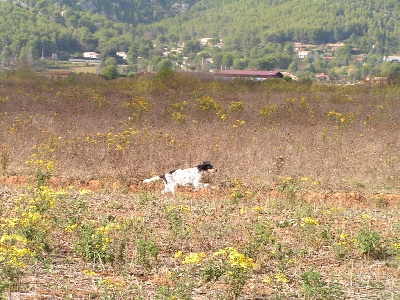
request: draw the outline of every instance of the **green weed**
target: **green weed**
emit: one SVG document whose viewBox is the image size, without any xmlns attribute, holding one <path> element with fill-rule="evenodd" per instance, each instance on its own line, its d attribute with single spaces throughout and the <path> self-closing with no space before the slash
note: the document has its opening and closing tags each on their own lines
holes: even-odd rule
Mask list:
<svg viewBox="0 0 400 300">
<path fill-rule="evenodd" d="M 303 282 L 303 292 L 305 299 L 324 300 L 335 299 L 339 299 L 343 296 L 342 287 L 337 283 L 331 283 L 329 284 L 324 281 L 320 273 L 313 270 L 309 270 L 300 275 Z"/>
<path fill-rule="evenodd" d="M 156 245 L 154 240 L 152 239 L 138 239 L 136 243 L 137 251 L 138 263 L 146 268 L 146 269 L 150 270 L 152 266 L 152 261 L 156 260 L 159 252 L 159 248 Z"/>
<path fill-rule="evenodd" d="M 368 229 L 364 227 L 358 231 L 357 240 L 357 245 L 362 254 L 368 257 L 375 259 L 380 259 L 384 258 L 387 254 L 387 247 L 385 242 L 381 235 L 377 231 Z"/>
<path fill-rule="evenodd" d="M 125 223 L 119 223 L 105 219 L 101 225 L 92 220 L 88 220 L 76 227 L 77 236 L 74 245 L 75 252 L 79 253 L 87 260 L 103 263 L 122 263 L 124 260 L 124 253 L 127 246 L 127 237 L 123 236 L 127 229 Z"/>
</svg>

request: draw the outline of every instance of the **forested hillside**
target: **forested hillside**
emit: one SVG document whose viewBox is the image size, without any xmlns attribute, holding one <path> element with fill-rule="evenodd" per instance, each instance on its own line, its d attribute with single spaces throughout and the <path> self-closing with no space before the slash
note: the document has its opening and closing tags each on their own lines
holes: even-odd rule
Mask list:
<svg viewBox="0 0 400 300">
<path fill-rule="evenodd" d="M 160 66 L 182 65 L 185 57 L 185 63 L 192 69 L 204 68 L 204 58 L 213 63 L 208 68 L 239 68 L 264 69 L 277 68 L 300 72 L 300 65 L 309 67 L 308 73 L 323 72 L 342 66 L 352 65 L 354 53 L 365 54 L 362 61 L 371 64 L 362 74 L 379 74 L 376 63 L 386 55 L 399 53 L 400 20 L 398 0 L 340 0 L 333 2 L 329 0 L 189 0 L 183 2 L 169 1 L 115 0 L 111 1 L 99 0 L 62 0 L 56 1 L 38 0 L 10 1 L 0 2 L 0 39 L 1 67 L 7 67 L 23 62 L 31 63 L 42 57 L 47 58 L 56 52 L 60 60 L 81 56 L 84 51 L 95 51 L 101 54 L 102 61 L 114 56 L 117 51 L 127 51 L 129 64 L 157 70 Z M 304 44 L 321 44 L 343 42 L 346 46 L 341 53 L 331 53 L 334 63 L 320 62 L 316 55 L 300 64 L 293 54 L 292 42 L 300 42 Z M 185 44 L 184 49 L 166 57 L 164 52 Z M 199 44 L 199 38 L 213 38 L 213 44 L 203 45 Z M 219 48 L 214 47 L 216 43 L 222 41 Z"/>
<path fill-rule="evenodd" d="M 155 35 L 165 33 L 167 37 L 188 35 L 218 37 L 224 38 L 225 46 L 232 49 L 245 51 L 261 44 L 271 42 L 284 43 L 290 41 L 297 41 L 307 43 L 331 43 L 339 41 L 349 41 L 367 53 L 373 45 L 381 52 L 398 52 L 399 42 L 398 37 L 400 33 L 399 12 L 399 0 L 340 0 L 336 1 L 324 0 L 252 0 L 221 1 L 204 1 L 193 7 L 189 13 L 179 15 L 174 18 L 164 20 L 151 27 Z"/>
</svg>

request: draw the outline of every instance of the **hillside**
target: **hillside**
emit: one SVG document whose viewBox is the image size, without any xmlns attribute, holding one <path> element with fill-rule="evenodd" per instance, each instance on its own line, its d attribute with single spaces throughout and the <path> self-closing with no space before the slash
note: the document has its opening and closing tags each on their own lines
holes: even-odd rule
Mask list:
<svg viewBox="0 0 400 300">
<path fill-rule="evenodd" d="M 272 0 L 265 1 L 257 0 L 212 1 L 208 0 L 179 2 L 171 1 L 156 1 L 146 2 L 137 0 L 111 1 L 42 1 L 0 2 L 0 26 L 3 32 L 0 39 L 1 67 L 9 67 L 22 62 L 32 63 L 40 58 L 49 58 L 56 52 L 60 61 L 79 56 L 85 51 L 96 51 L 100 53 L 103 61 L 121 51 L 128 53 L 128 62 L 132 67 L 157 70 L 162 66 L 169 67 L 186 64 L 193 71 L 204 67 L 204 59 L 209 59 L 211 65 L 206 67 L 218 69 L 222 66 L 229 68 L 270 69 L 274 68 L 287 69 L 301 76 L 311 77 L 316 73 L 338 73 L 334 68 L 347 67 L 354 63 L 353 77 L 384 75 L 386 66 L 381 66 L 383 56 L 397 54 L 399 47 L 399 3 L 395 0 L 337 1 L 333 3 L 327 0 L 310 1 Z M 345 51 L 332 53 L 333 62 L 318 61 L 321 53 L 326 51 L 323 46 L 304 63 L 299 63 L 293 51 L 292 42 L 323 45 L 340 42 L 346 43 Z M 213 38 L 214 44 L 202 45 L 198 42 L 200 38 Z M 356 65 L 355 54 L 362 54 L 358 61 L 362 60 L 363 64 Z M 166 49 L 176 51 L 174 55 L 165 56 Z M 182 44 L 186 45 L 183 50 L 173 50 Z M 219 49 L 213 46 L 218 41 L 222 42 Z M 346 74 L 333 74 L 335 78 L 339 76 L 348 76 L 346 69 Z"/>
<path fill-rule="evenodd" d="M 397 51 L 398 44 L 397 40 L 399 25 L 399 1 L 373 1 L 369 0 L 357 1 L 347 1 L 343 0 L 332 2 L 328 0 L 320 0 L 316 1 L 304 0 L 295 1 L 287 0 L 252 1 L 244 0 L 236 0 L 234 1 L 210 1 L 193 6 L 189 13 L 164 20 L 151 27 L 155 35 L 162 33 L 161 29 L 171 35 L 181 36 L 185 34 L 200 37 L 206 36 L 225 39 L 225 45 L 237 50 L 247 50 L 253 47 L 270 42 L 284 43 L 294 41 L 309 43 L 330 43 L 340 41 L 349 41 L 367 53 L 374 44 L 382 53 L 386 52 Z"/>
</svg>

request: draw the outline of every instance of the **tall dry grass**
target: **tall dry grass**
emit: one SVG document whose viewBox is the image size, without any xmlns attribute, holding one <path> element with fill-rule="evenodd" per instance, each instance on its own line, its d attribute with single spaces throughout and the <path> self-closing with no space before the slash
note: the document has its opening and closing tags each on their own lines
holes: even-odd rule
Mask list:
<svg viewBox="0 0 400 300">
<path fill-rule="evenodd" d="M 209 159 L 219 168 L 219 174 L 210 180 L 216 185 L 232 185 L 236 178 L 249 185 L 273 187 L 286 177 L 305 183 L 312 189 L 343 189 L 392 190 L 397 188 L 400 174 L 399 159 L 399 86 L 360 87 L 356 86 L 328 86 L 315 83 L 290 83 L 279 80 L 256 82 L 243 80 L 217 81 L 180 73 L 113 81 L 107 81 L 94 75 L 75 75 L 62 80 L 52 80 L 37 74 L 16 74 L 0 77 L 0 141 L 3 157 L 7 157 L 7 163 L 2 163 L 2 173 L 7 174 L 30 175 L 33 167 L 25 162 L 35 159 L 54 162 L 53 175 L 77 178 L 98 178 L 109 177 L 138 182 L 151 175 L 182 167 L 195 165 Z"/>
</svg>

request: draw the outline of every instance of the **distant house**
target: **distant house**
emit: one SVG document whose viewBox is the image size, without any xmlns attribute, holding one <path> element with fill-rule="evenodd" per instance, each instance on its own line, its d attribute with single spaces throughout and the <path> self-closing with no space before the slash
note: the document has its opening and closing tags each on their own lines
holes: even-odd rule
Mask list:
<svg viewBox="0 0 400 300">
<path fill-rule="evenodd" d="M 199 40 L 201 45 L 206 45 L 209 41 L 213 39 L 214 38 L 202 38 L 200 39 Z"/>
<path fill-rule="evenodd" d="M 329 50 L 335 51 L 340 48 L 344 46 L 344 43 L 342 43 L 330 44 L 329 42 L 328 47 L 331 49 Z"/>
<path fill-rule="evenodd" d="M 390 62 L 395 61 L 396 61 L 400 62 L 400 56 L 387 56 L 389 57 L 384 57 L 384 59 L 382 60 Z"/>
<path fill-rule="evenodd" d="M 125 61 L 127 58 L 127 53 L 125 52 L 116 52 L 116 55 L 123 58 Z"/>
<path fill-rule="evenodd" d="M 390 80 L 386 77 L 375 77 L 371 79 L 367 78 L 367 81 L 371 82 L 370 83 L 370 84 L 375 85 L 384 85 L 388 83 L 389 81 Z"/>
<path fill-rule="evenodd" d="M 298 54 L 299 59 L 303 59 L 307 57 L 309 53 L 309 51 L 299 51 Z"/>
<path fill-rule="evenodd" d="M 211 58 L 206 58 L 207 63 L 212 64 L 213 64 L 213 59 Z"/>
<path fill-rule="evenodd" d="M 182 57 L 182 65 L 188 65 L 188 61 L 189 57 Z"/>
<path fill-rule="evenodd" d="M 294 51 L 300 51 L 298 50 L 302 48 L 302 43 L 298 42 L 295 42 L 293 43 Z"/>
<path fill-rule="evenodd" d="M 178 48 L 176 49 L 172 49 L 169 51 L 167 51 L 163 52 L 163 56 L 167 57 L 171 54 L 172 55 L 177 55 L 182 53 L 183 49 L 184 48 Z"/>
<path fill-rule="evenodd" d="M 99 54 L 95 52 L 84 52 L 83 54 L 84 58 L 100 59 L 100 54 Z"/>
<path fill-rule="evenodd" d="M 327 74 L 323 73 L 319 73 L 315 74 L 315 76 L 318 80 L 322 81 L 326 81 L 330 78 L 329 77 Z"/>
<path fill-rule="evenodd" d="M 362 63 L 364 58 L 362 57 L 356 57 L 355 59 L 357 62 Z"/>
<path fill-rule="evenodd" d="M 235 78 L 249 78 L 257 80 L 264 80 L 270 78 L 282 78 L 285 76 L 279 71 L 262 71 L 240 70 L 220 70 L 220 71 L 213 73 L 217 76 Z"/>
</svg>

